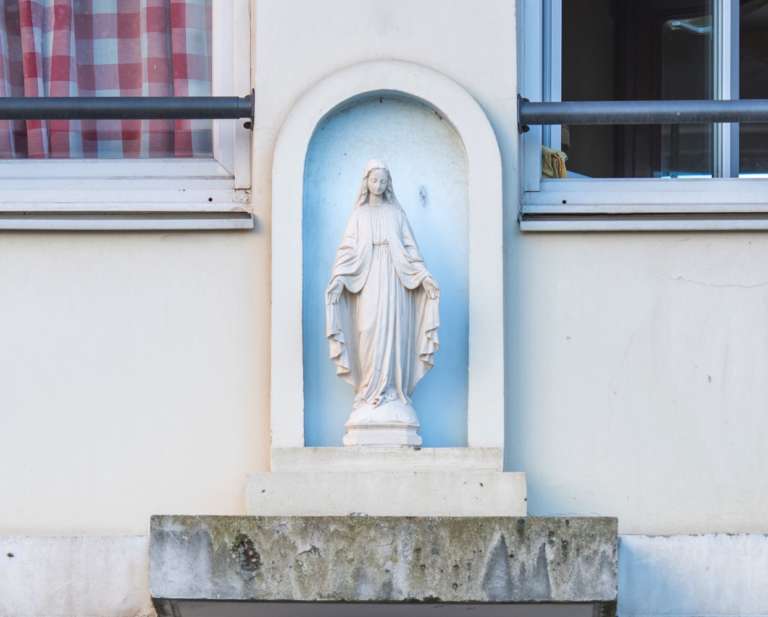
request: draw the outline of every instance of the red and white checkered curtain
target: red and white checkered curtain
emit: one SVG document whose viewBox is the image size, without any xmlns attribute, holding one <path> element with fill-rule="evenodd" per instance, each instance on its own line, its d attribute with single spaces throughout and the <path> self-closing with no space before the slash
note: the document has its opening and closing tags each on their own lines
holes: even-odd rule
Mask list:
<svg viewBox="0 0 768 617">
<path fill-rule="evenodd" d="M 198 96 L 211 94 L 211 0 L 0 0 L 0 96 Z M 114 158 L 210 156 L 212 151 L 211 122 L 202 120 L 56 120 L 52 121 L 0 121 L 0 158 Z"/>
</svg>

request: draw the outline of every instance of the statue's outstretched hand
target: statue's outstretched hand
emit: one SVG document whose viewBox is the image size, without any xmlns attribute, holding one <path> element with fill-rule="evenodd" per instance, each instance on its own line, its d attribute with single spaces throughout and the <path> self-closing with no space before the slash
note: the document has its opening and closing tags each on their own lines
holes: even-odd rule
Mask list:
<svg viewBox="0 0 768 617">
<path fill-rule="evenodd" d="M 437 284 L 431 277 L 427 277 L 422 284 L 427 294 L 430 299 L 435 299 L 439 298 L 440 293 L 439 288 Z"/>
<path fill-rule="evenodd" d="M 343 285 L 340 281 L 336 281 L 332 287 L 328 289 L 327 294 L 327 299 L 330 304 L 336 304 L 339 302 L 343 289 Z"/>
</svg>

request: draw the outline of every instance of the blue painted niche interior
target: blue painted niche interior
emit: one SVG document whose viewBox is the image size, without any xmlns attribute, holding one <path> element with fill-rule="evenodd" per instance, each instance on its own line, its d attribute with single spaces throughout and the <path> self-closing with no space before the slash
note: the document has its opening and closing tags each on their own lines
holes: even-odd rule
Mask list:
<svg viewBox="0 0 768 617">
<path fill-rule="evenodd" d="M 359 189 L 365 164 L 371 158 L 385 159 L 392 171 L 394 190 L 409 219 L 426 263 L 441 288 L 441 308 L 440 347 L 435 366 L 417 386 L 413 402 L 421 423 L 421 432 L 424 447 L 467 446 L 468 334 L 468 191 L 466 154 L 461 139 L 451 124 L 434 109 L 416 99 L 390 95 L 355 100 L 332 113 L 317 127 L 309 146 L 305 165 L 302 236 L 303 240 L 303 344 L 305 445 L 310 446 L 340 446 L 353 398 L 352 387 L 336 376 L 326 343 L 324 296 L 336 250 Z"/>
</svg>

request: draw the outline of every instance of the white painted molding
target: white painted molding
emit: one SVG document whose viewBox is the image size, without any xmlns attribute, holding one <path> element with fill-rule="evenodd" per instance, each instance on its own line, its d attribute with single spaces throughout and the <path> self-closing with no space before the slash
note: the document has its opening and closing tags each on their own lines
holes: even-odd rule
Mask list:
<svg viewBox="0 0 768 617">
<path fill-rule="evenodd" d="M 682 617 L 712 616 L 723 617 L 765 617 L 768 612 L 768 537 L 763 534 L 728 534 L 717 534 L 653 536 L 637 535 L 621 535 L 619 547 L 618 614 L 624 617 L 647 617 L 651 616 Z"/>
<path fill-rule="evenodd" d="M 251 516 L 367 516 L 460 517 L 464 516 L 503 517 L 527 516 L 527 489 L 525 473 L 478 470 L 445 469 L 436 471 L 369 470 L 361 471 L 277 471 L 249 474 L 246 487 L 246 513 Z"/>
<path fill-rule="evenodd" d="M 207 231 L 252 230 L 256 224 L 252 214 L 247 212 L 222 212 L 216 213 L 194 212 L 159 212 L 155 213 L 139 212 L 104 212 L 95 211 L 86 213 L 50 212 L 30 212 L 0 213 L 0 230 L 7 231 L 188 231 Z"/>
<path fill-rule="evenodd" d="M 503 453 L 501 448 L 442 447 L 438 448 L 366 447 L 302 447 L 298 448 L 273 448 L 271 455 L 271 472 L 310 472 L 320 470 L 327 472 L 358 472 L 381 471 L 422 472 L 433 471 L 480 471 L 503 472 Z"/>
<path fill-rule="evenodd" d="M 1 537 L 3 567 L 0 579 L 0 616 L 45 616 L 68 617 L 92 616 L 109 617 L 151 617 L 155 615 L 148 587 L 149 536 L 94 536 L 90 535 L 68 536 L 37 535 L 32 536 L 6 535 Z"/>
<path fill-rule="evenodd" d="M 482 108 L 463 87 L 441 73 L 417 64 L 401 61 L 389 60 L 360 63 L 334 73 L 313 86 L 291 110 L 279 134 L 274 151 L 272 178 L 272 341 L 280 340 L 280 345 L 271 345 L 271 435 L 273 448 L 304 447 L 302 314 L 302 229 L 303 185 L 305 158 L 314 132 L 323 119 L 340 107 L 348 105 L 356 99 L 388 93 L 415 98 L 433 107 L 453 125 L 463 142 L 467 154 L 469 177 L 469 354 L 468 447 L 503 447 L 504 429 L 503 270 L 502 171 L 500 153 L 494 132 Z"/>
</svg>

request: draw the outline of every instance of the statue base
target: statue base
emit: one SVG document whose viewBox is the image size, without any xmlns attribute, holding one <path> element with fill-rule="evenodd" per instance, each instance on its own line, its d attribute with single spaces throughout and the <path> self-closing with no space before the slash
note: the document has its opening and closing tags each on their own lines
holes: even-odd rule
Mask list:
<svg viewBox="0 0 768 617">
<path fill-rule="evenodd" d="M 411 447 L 418 447 L 422 445 L 422 440 L 418 433 L 420 425 L 414 409 L 411 405 L 395 400 L 375 407 L 369 404 L 364 405 L 354 409 L 345 425 L 346 431 L 343 441 L 344 446 L 373 446 L 390 447 L 394 446 Z"/>
</svg>

